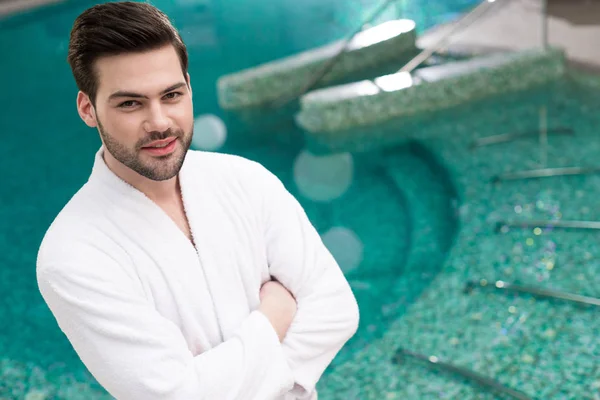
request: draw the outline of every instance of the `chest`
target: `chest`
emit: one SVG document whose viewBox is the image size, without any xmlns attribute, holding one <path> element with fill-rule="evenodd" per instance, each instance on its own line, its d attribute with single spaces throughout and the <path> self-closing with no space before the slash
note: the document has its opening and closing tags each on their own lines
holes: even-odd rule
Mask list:
<svg viewBox="0 0 600 400">
<path fill-rule="evenodd" d="M 181 331 L 192 354 L 199 354 L 230 338 L 252 311 L 258 308 L 260 287 L 269 277 L 268 265 L 262 227 L 257 222 L 253 212 L 243 204 L 204 200 L 202 204 L 190 204 L 182 213 L 157 213 L 154 217 L 139 221 L 135 225 L 143 225 L 143 229 L 138 229 L 130 247 L 130 255 L 133 267 L 139 277 L 146 297 L 158 313 L 175 324 Z"/>
<path fill-rule="evenodd" d="M 177 204 L 167 205 L 159 205 L 161 208 L 173 222 L 176 226 L 190 242 L 194 245 L 194 241 L 189 222 L 182 203 Z"/>
</svg>

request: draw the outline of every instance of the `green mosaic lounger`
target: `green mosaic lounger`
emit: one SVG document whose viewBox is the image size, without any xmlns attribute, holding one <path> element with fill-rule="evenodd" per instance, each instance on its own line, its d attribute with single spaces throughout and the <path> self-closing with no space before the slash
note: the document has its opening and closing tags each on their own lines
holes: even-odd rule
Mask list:
<svg viewBox="0 0 600 400">
<path fill-rule="evenodd" d="M 261 105 L 298 91 L 333 57 L 344 47 L 345 39 L 332 44 L 221 77 L 217 82 L 219 103 L 222 108 L 231 110 Z M 403 19 L 390 21 L 365 30 L 354 37 L 346 51 L 336 62 L 332 69 L 320 81 L 321 87 L 326 84 L 333 84 L 352 74 L 376 68 L 393 61 L 402 60 L 416 53 L 416 39 L 415 22 Z"/>
<path fill-rule="evenodd" d="M 396 118 L 413 116 L 442 109 L 505 92 L 525 89 L 554 79 L 564 74 L 566 70 L 564 53 L 558 49 L 538 49 L 529 51 L 499 53 L 444 65 L 424 68 L 415 71 L 411 74 L 404 72 L 378 77 L 374 81 L 368 80 L 312 91 L 303 96 L 300 100 L 301 109 L 296 118 L 297 123 L 312 136 L 335 136 L 345 131 L 383 123 Z"/>
</svg>

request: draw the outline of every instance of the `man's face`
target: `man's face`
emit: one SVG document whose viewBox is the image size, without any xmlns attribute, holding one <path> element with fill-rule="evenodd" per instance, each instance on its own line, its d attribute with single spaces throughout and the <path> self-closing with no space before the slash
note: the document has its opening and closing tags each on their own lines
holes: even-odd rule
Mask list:
<svg viewBox="0 0 600 400">
<path fill-rule="evenodd" d="M 103 57 L 96 62 L 95 67 L 99 83 L 95 108 L 98 127 L 105 148 L 117 161 L 146 178 L 157 181 L 167 180 L 177 175 L 182 165 L 191 142 L 193 133 L 193 109 L 188 77 L 183 75 L 178 55 L 171 45 L 149 52 Z"/>
</svg>

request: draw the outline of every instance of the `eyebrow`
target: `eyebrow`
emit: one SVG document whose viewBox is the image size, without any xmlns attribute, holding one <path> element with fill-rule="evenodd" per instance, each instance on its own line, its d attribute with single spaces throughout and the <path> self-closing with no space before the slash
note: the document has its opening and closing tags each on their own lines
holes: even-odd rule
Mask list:
<svg viewBox="0 0 600 400">
<path fill-rule="evenodd" d="M 108 99 L 109 101 L 116 98 L 120 98 L 124 97 L 131 98 L 148 98 L 147 96 L 133 92 L 125 91 L 118 91 L 111 94 Z M 180 82 L 173 85 L 161 91 L 161 95 L 167 94 L 167 93 L 187 85 L 185 82 Z"/>
</svg>

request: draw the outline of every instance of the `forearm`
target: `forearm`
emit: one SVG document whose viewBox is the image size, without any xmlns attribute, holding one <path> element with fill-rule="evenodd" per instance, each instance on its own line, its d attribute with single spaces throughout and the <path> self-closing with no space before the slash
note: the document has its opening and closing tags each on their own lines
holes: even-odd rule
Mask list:
<svg viewBox="0 0 600 400">
<path fill-rule="evenodd" d="M 326 369 L 341 349 L 354 334 L 358 326 L 359 318 L 358 306 L 354 296 L 341 271 L 337 268 L 329 268 L 317 282 L 311 294 L 298 299 L 298 310 L 282 345 L 284 353 L 292 371 L 296 385 L 294 390 L 294 394 L 301 397 L 313 392 L 318 381 Z"/>
<path fill-rule="evenodd" d="M 196 357 L 194 361 L 195 365 L 195 372 L 204 386 L 198 389 L 200 393 L 208 399 L 272 399 L 289 391 L 293 385 L 293 375 L 275 331 L 266 316 L 259 312 L 254 312 L 244 323 L 238 335 L 211 350 Z M 196 398 L 184 396 L 182 398 Z"/>
<path fill-rule="evenodd" d="M 122 399 L 133 398 L 178 400 L 183 399 L 230 399 L 234 400 L 257 399 L 274 399 L 287 392 L 293 387 L 293 376 L 276 334 L 267 318 L 262 313 L 254 312 L 245 321 L 237 335 L 210 350 L 198 355 L 181 371 L 171 370 L 163 370 L 169 377 L 173 390 L 164 392 L 153 390 L 146 392 L 136 390 L 134 397 L 117 397 Z"/>
<path fill-rule="evenodd" d="M 263 203 L 265 239 L 270 274 L 290 291 L 297 301 L 297 312 L 282 345 L 289 364 L 293 372 L 296 386 L 294 391 L 297 397 L 302 397 L 313 392 L 316 384 L 327 367 L 339 351 L 357 330 L 359 319 L 358 305 L 346 278 L 333 257 L 323 243 L 318 233 L 311 223 L 299 202 L 288 192 L 279 179 L 269 172 L 263 178 Z"/>
<path fill-rule="evenodd" d="M 113 397 L 123 400 L 134 399 L 158 400 L 205 399 L 262 399 L 273 398 L 293 388 L 293 378 L 276 333 L 266 317 L 257 311 L 251 313 L 233 337 L 221 344 L 196 356 L 192 355 L 178 327 L 163 317 L 145 301 L 143 295 L 127 285 L 125 276 L 118 276 L 119 268 L 113 271 L 117 278 L 109 279 L 98 275 L 102 269 L 81 270 L 74 267 L 64 273 L 45 268 L 37 273 L 41 293 L 55 316 L 60 327 L 70 341 L 81 360 L 96 379 Z"/>
</svg>

